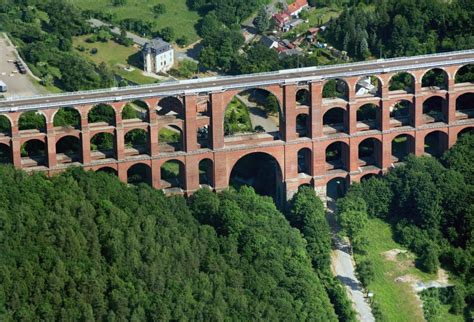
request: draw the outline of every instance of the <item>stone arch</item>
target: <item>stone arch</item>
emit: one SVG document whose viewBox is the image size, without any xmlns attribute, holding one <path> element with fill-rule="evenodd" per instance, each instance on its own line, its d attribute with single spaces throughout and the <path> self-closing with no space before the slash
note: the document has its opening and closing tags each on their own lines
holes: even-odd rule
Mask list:
<svg viewBox="0 0 474 322">
<path fill-rule="evenodd" d="M 340 169 L 348 171 L 349 165 L 349 148 L 348 144 L 342 141 L 337 141 L 328 145 L 325 150 L 325 156 L 326 166 L 327 170 L 333 170 Z"/>
<path fill-rule="evenodd" d="M 298 105 L 309 106 L 311 105 L 311 95 L 309 90 L 305 88 L 301 88 L 296 92 L 295 99 Z"/>
<path fill-rule="evenodd" d="M 424 140 L 424 153 L 434 157 L 438 157 L 442 155 L 444 151 L 448 149 L 448 137 L 447 133 L 438 130 L 434 130 L 426 134 Z"/>
<path fill-rule="evenodd" d="M 198 149 L 200 148 L 202 149 L 211 147 L 210 146 L 209 129 L 207 125 L 205 126 L 199 127 L 197 130 L 197 139 Z"/>
<path fill-rule="evenodd" d="M 101 172 L 106 173 L 112 175 L 118 176 L 118 174 L 117 170 L 111 167 L 105 166 L 103 167 L 102 167 L 96 170 L 95 172 Z"/>
<path fill-rule="evenodd" d="M 115 124 L 115 109 L 111 106 L 107 104 L 99 104 L 95 106 L 88 112 L 88 120 L 89 124 L 100 123 L 106 123 L 107 125 L 114 126 Z"/>
<path fill-rule="evenodd" d="M 132 120 L 136 121 L 149 122 L 149 108 L 148 104 L 144 101 L 140 100 L 135 100 L 130 102 L 129 102 L 123 107 L 121 111 L 121 115 L 123 120 Z"/>
<path fill-rule="evenodd" d="M 390 77 L 389 84 L 389 91 L 403 91 L 409 93 L 414 93 L 415 87 L 416 78 L 412 73 L 408 72 L 401 72 L 395 74 Z"/>
<path fill-rule="evenodd" d="M 152 171 L 150 166 L 144 163 L 136 163 L 132 165 L 127 169 L 127 183 L 136 185 L 137 184 L 144 183 L 149 185 L 152 186 Z"/>
<path fill-rule="evenodd" d="M 56 159 L 58 163 L 63 163 L 80 162 L 81 160 L 82 149 L 81 142 L 78 138 L 74 136 L 66 135 L 59 139 L 56 143 Z"/>
<path fill-rule="evenodd" d="M 208 158 L 206 158 L 199 161 L 199 183 L 202 187 L 204 185 L 213 187 L 214 185 L 214 165 L 212 160 Z"/>
<path fill-rule="evenodd" d="M 380 110 L 381 110 L 377 105 L 370 103 L 360 106 L 357 110 L 357 127 L 359 131 L 376 129 L 381 127 L 379 125 L 379 120 L 381 119 Z"/>
<path fill-rule="evenodd" d="M 298 163 L 298 173 L 305 174 L 311 176 L 312 176 L 312 151 L 308 148 L 303 148 L 298 151 L 297 157 Z"/>
<path fill-rule="evenodd" d="M 382 91 L 383 81 L 379 78 L 377 76 L 371 75 L 366 75 L 368 76 L 363 76 L 359 78 L 355 85 L 355 95 L 358 96 L 368 95 L 375 96 L 381 96 Z"/>
<path fill-rule="evenodd" d="M 379 139 L 373 138 L 367 138 L 359 143 L 358 148 L 358 152 L 359 166 L 376 166 L 380 168 L 382 167 L 381 163 L 382 151 L 382 144 Z"/>
<path fill-rule="evenodd" d="M 423 118 L 425 123 L 441 122 L 445 122 L 447 119 L 447 102 L 445 98 L 435 95 L 437 96 L 432 96 L 426 99 L 423 103 Z"/>
<path fill-rule="evenodd" d="M 164 97 L 159 100 L 157 107 L 157 114 L 162 117 L 173 117 L 181 119 L 184 119 L 184 106 L 183 102 L 179 99 L 175 97 L 171 96 L 167 96 L 169 97 Z"/>
<path fill-rule="evenodd" d="M 273 135 L 275 139 L 281 137 L 280 129 L 282 128 L 282 106 L 279 101 L 277 96 L 267 89 L 255 88 L 251 88 L 240 92 L 233 96 L 225 108 L 223 124 L 224 128 L 224 136 L 230 136 L 240 134 L 250 134 L 256 132 L 265 132 Z"/>
<path fill-rule="evenodd" d="M 448 85 L 449 76 L 447 72 L 443 69 L 441 68 L 434 68 L 429 70 L 424 73 L 421 80 L 422 84 L 422 87 L 426 87 L 442 89 L 447 89 Z"/>
<path fill-rule="evenodd" d="M 348 99 L 349 93 L 349 86 L 348 84 L 345 80 L 338 78 L 334 79 L 331 79 L 326 81 L 324 84 L 322 91 L 322 97 L 325 98 L 340 98 L 346 100 Z"/>
<path fill-rule="evenodd" d="M 229 179 L 229 186 L 238 187 L 245 185 L 253 187 L 258 194 L 265 195 L 273 197 L 277 204 L 280 206 L 284 196 L 283 189 L 283 177 L 282 168 L 278 160 L 271 154 L 264 152 L 249 152 L 241 156 L 234 164 L 231 168 Z"/>
<path fill-rule="evenodd" d="M 345 178 L 341 177 L 336 177 L 329 180 L 326 184 L 326 195 L 329 203 L 336 200 L 344 196 L 347 190 L 347 181 Z"/>
<path fill-rule="evenodd" d="M 172 125 L 167 125 L 160 128 L 159 133 L 159 137 L 158 139 L 160 148 L 160 152 L 167 152 L 182 151 L 184 148 L 184 141 L 183 132 L 178 126 Z"/>
<path fill-rule="evenodd" d="M 474 117 L 474 93 L 469 92 L 461 95 L 457 97 L 456 102 L 456 118 L 459 119 L 469 119 Z"/>
<path fill-rule="evenodd" d="M 24 167 L 47 166 L 47 150 L 46 143 L 40 140 L 36 139 L 31 139 L 24 142 L 21 147 L 22 165 Z"/>
<path fill-rule="evenodd" d="M 408 134 L 401 134 L 392 139 L 391 146 L 392 161 L 395 163 L 402 162 L 406 159 L 409 154 L 415 154 L 415 138 Z"/>
<path fill-rule="evenodd" d="M 178 188 L 185 189 L 185 169 L 184 165 L 181 161 L 174 159 L 166 161 L 162 164 L 160 168 L 161 176 L 161 187 L 166 189 L 169 188 Z"/>
<path fill-rule="evenodd" d="M 468 64 L 463 66 L 462 66 L 456 71 L 455 78 L 455 83 L 474 83 L 474 64 Z"/>
<path fill-rule="evenodd" d="M 45 115 L 43 113 L 35 111 L 28 111 L 23 113 L 22 113 L 20 117 L 18 122 L 20 131 L 25 130 L 36 130 L 40 132 L 44 132 L 46 129 L 46 124 L 47 120 Z"/>
<path fill-rule="evenodd" d="M 457 138 L 459 138 L 464 135 L 467 134 L 469 134 L 474 135 L 474 127 L 470 126 L 468 127 L 466 127 L 459 131 L 457 135 Z"/>
<path fill-rule="evenodd" d="M 6 135 L 7 136 L 11 136 L 11 123 L 12 125 L 10 118 L 5 115 L 0 115 L 0 134 Z"/>
<path fill-rule="evenodd" d="M 297 115 L 296 120 L 296 132 L 299 138 L 300 137 L 309 137 L 310 129 L 310 120 L 309 116 L 305 113 L 302 113 Z"/>
<path fill-rule="evenodd" d="M 143 129 L 132 129 L 127 132 L 124 137 L 125 148 L 129 150 L 135 150 L 135 154 L 146 154 L 150 152 L 148 132 Z"/>
<path fill-rule="evenodd" d="M 115 150 L 116 149 L 115 142 L 115 136 L 111 133 L 104 132 L 100 132 L 91 137 L 90 143 L 90 147 L 91 151 L 95 153 L 97 159 L 110 158 L 115 158 L 116 155 Z"/>
<path fill-rule="evenodd" d="M 68 127 L 78 129 L 81 127 L 81 115 L 79 111 L 73 107 L 62 107 L 54 112 L 52 116 L 53 122 L 54 127 Z"/>
<path fill-rule="evenodd" d="M 347 120 L 348 118 L 346 109 L 339 107 L 333 107 L 325 112 L 323 116 L 323 134 L 327 135 L 335 133 L 348 132 L 347 125 Z"/>
<path fill-rule="evenodd" d="M 406 100 L 400 100 L 390 107 L 390 123 L 391 127 L 405 126 L 409 125 L 413 125 L 414 113 L 414 105 L 410 101 Z"/>
<path fill-rule="evenodd" d="M 12 163 L 12 150 L 10 146 L 6 144 L 2 143 L 0 143 L 0 163 L 3 164 L 7 164 Z"/>
</svg>

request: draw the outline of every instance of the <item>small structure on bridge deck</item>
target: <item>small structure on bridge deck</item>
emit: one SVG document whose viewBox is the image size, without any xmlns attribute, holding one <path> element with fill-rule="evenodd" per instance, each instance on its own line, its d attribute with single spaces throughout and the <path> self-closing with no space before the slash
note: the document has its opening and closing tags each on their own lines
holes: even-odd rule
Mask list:
<svg viewBox="0 0 474 322">
<path fill-rule="evenodd" d="M 155 73 L 166 72 L 171 69 L 174 63 L 174 51 L 170 44 L 166 42 L 160 38 L 156 38 L 151 41 L 146 43 L 142 50 L 144 63 L 144 70 L 149 73 Z"/>
</svg>

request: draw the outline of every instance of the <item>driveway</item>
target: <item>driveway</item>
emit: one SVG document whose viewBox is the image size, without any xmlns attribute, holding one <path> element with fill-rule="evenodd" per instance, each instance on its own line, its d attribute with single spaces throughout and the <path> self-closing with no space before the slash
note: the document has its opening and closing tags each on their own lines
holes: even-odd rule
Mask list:
<svg viewBox="0 0 474 322">
<path fill-rule="evenodd" d="M 260 126 L 264 128 L 265 132 L 274 132 L 278 131 L 278 126 L 275 121 L 273 117 L 268 117 L 263 109 L 253 102 L 247 101 L 249 100 L 245 97 L 237 94 L 237 98 L 241 100 L 248 108 L 253 129 L 257 126 Z"/>
</svg>

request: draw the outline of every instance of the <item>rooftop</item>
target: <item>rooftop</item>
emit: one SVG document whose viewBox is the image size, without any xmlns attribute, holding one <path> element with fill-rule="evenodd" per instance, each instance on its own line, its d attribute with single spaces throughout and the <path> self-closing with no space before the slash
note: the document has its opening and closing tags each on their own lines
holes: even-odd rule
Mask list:
<svg viewBox="0 0 474 322">
<path fill-rule="evenodd" d="M 158 37 L 151 40 L 152 41 L 146 43 L 143 49 L 145 51 L 149 51 L 156 53 L 162 53 L 167 51 L 172 50 L 172 48 L 170 44 L 166 42 L 162 39 Z"/>
</svg>

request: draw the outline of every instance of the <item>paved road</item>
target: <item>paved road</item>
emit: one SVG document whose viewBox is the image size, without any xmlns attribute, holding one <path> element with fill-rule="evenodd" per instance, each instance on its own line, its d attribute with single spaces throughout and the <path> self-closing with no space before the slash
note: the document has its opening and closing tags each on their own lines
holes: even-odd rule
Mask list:
<svg viewBox="0 0 474 322">
<path fill-rule="evenodd" d="M 348 294 L 353 303 L 354 308 L 356 311 L 359 320 L 365 322 L 375 322 L 375 319 L 372 313 L 370 305 L 365 300 L 362 286 L 355 275 L 355 269 L 353 263 L 353 259 L 350 253 L 350 246 L 348 242 L 340 238 L 337 234 L 339 230 L 333 216 L 333 210 L 335 207 L 333 203 L 328 208 L 328 219 L 333 231 L 333 243 L 336 249 L 334 250 L 331 258 L 332 262 L 332 267 L 337 278 L 345 285 Z"/>
<path fill-rule="evenodd" d="M 257 107 L 257 104 L 249 101 L 246 97 L 239 95 L 238 94 L 238 98 L 249 108 L 250 120 L 251 118 L 252 127 L 260 126 L 264 128 L 265 132 L 273 132 L 278 131 L 278 125 L 274 122 L 272 118 L 268 117 L 262 108 Z"/>
<path fill-rule="evenodd" d="M 3 38 L 5 34 L 0 34 L 0 78 L 7 86 L 9 90 L 5 93 L 0 93 L 6 97 L 16 97 L 36 95 L 41 93 L 34 85 L 32 81 L 27 74 L 20 74 L 13 62 L 15 60 L 19 57 L 16 49 L 7 38 Z"/>
<path fill-rule="evenodd" d="M 110 24 L 94 18 L 90 19 L 89 18 L 89 23 L 94 27 L 99 28 L 103 26 L 109 27 L 112 32 L 119 35 L 121 34 L 120 28 L 114 26 Z M 130 32 L 126 32 L 128 38 L 132 39 L 135 43 L 143 47 L 146 43 L 150 41 L 149 39 L 142 37 Z"/>
<path fill-rule="evenodd" d="M 460 64 L 474 63 L 474 50 L 433 55 L 418 56 L 403 58 L 380 60 L 358 63 L 333 65 L 320 67 L 314 67 L 286 70 L 276 72 L 235 76 L 214 77 L 181 81 L 172 81 L 159 84 L 92 91 L 77 92 L 64 95 L 52 95 L 40 97 L 26 98 L 10 101 L 0 101 L 0 109 L 19 109 L 24 110 L 78 104 L 95 104 L 103 102 L 118 101 L 126 99 L 136 99 L 150 97 L 155 97 L 159 95 L 181 95 L 187 93 L 212 92 L 221 91 L 227 89 L 242 89 L 273 84 L 282 84 L 286 82 L 309 81 L 318 79 L 355 76 L 360 76 L 385 72 L 391 72 Z"/>
</svg>

